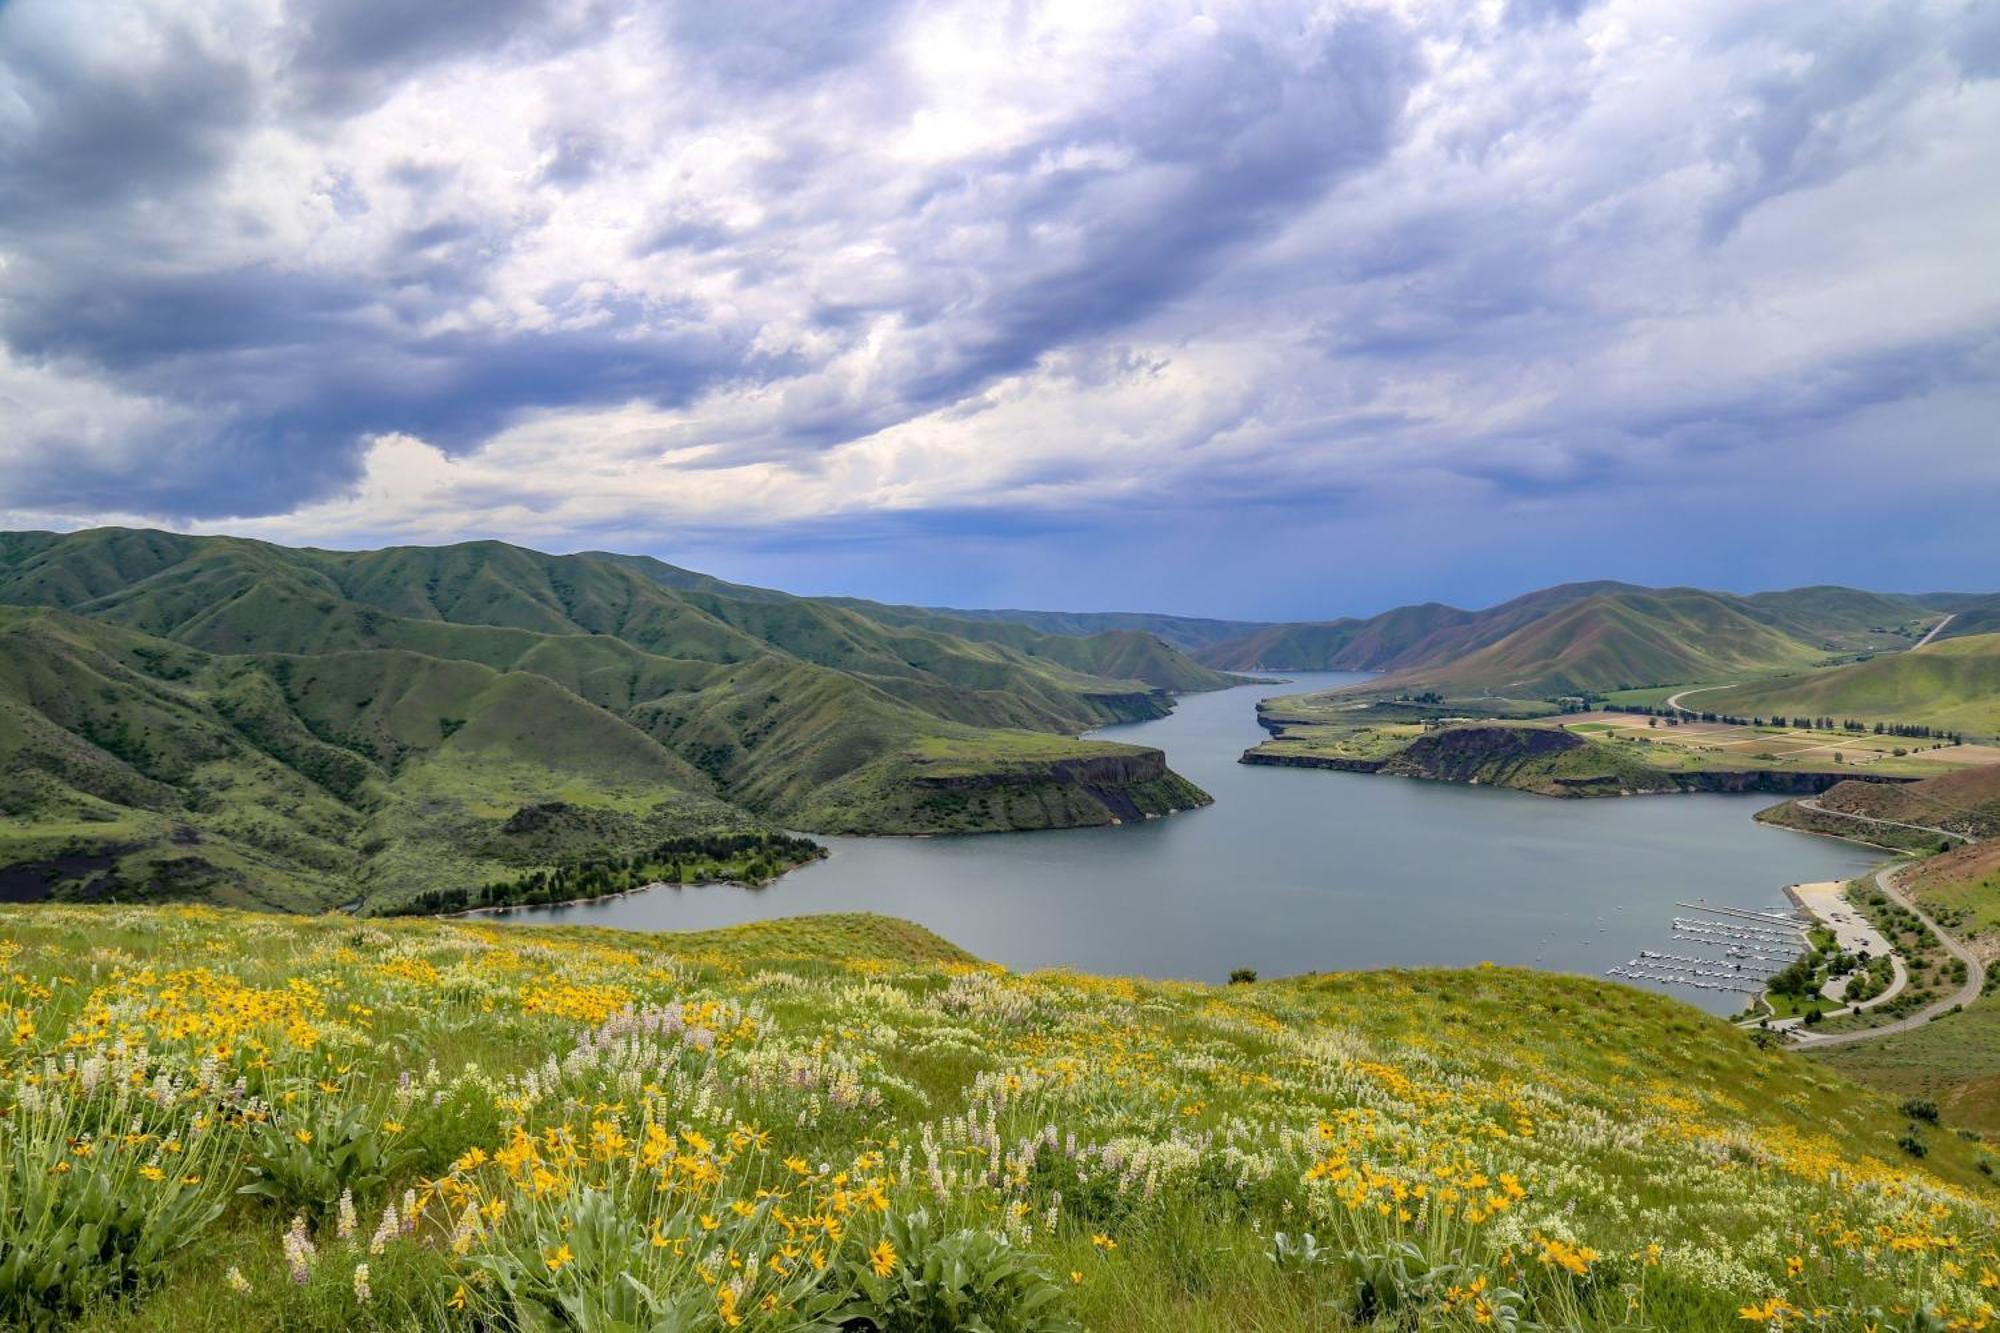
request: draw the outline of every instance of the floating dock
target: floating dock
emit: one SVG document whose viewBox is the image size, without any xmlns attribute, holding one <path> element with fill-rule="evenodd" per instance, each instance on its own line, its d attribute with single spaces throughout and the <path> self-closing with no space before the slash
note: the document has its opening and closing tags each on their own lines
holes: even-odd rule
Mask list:
<svg viewBox="0 0 2000 1333">
<path fill-rule="evenodd" d="M 1672 937 L 1688 953 L 1646 949 L 1625 965 L 1606 969 L 1607 977 L 1754 996 L 1762 993 L 1770 976 L 1786 967 L 1806 948 L 1808 923 L 1795 913 L 1681 901 L 1674 905 L 1684 912 L 1701 914 L 1672 917 Z"/>
</svg>

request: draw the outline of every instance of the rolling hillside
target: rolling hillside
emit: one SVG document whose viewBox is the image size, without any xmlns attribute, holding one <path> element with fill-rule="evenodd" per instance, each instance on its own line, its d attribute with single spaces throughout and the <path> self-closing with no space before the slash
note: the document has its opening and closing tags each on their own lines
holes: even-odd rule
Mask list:
<svg viewBox="0 0 2000 1333">
<path fill-rule="evenodd" d="M 1087 637 L 1114 631 L 1131 631 L 1150 634 L 1188 653 L 1272 626 L 1264 622 L 1228 620 L 1138 612 L 1063 612 L 1010 609 L 929 608 L 887 604 L 854 598 L 825 598 L 827 602 L 853 609 L 885 623 L 933 623 L 943 620 L 1013 628 L 1035 634 L 1068 637 Z"/>
<path fill-rule="evenodd" d="M 1505 694 L 1532 698 L 1721 679 L 1791 666 L 1804 667 L 1823 658 L 1823 648 L 1787 634 L 1747 613 L 1738 599 L 1692 590 L 1597 594 L 1540 617 L 1483 648 L 1441 664 L 1392 673 L 1370 688 Z"/>
<path fill-rule="evenodd" d="M 1761 661 L 1772 650 L 1768 635 L 1749 631 L 1763 642 L 1738 651 L 1713 641 L 1717 636 L 1743 632 L 1743 621 L 1826 654 L 1909 646 L 1938 619 L 1938 613 L 1912 599 L 1834 587 L 1816 587 L 1738 597 L 1689 589 L 1650 589 L 1615 581 L 1571 583 L 1534 592 L 1485 610 L 1469 611 L 1434 603 L 1397 608 L 1371 618 L 1267 626 L 1196 650 L 1201 661 L 1230 670 L 1272 669 L 1398 671 L 1456 663 L 1583 603 L 1624 606 L 1642 616 L 1661 616 L 1663 599 L 1674 601 L 1654 637 L 1685 635 L 1693 654 L 1675 669 L 1698 665 L 1703 656 L 1739 656 Z M 1498 653 L 1491 665 L 1535 678 L 1570 668 L 1554 661 L 1536 662 L 1533 640 Z M 1641 669 L 1661 651 L 1632 644 L 1613 669 Z M 1775 655 L 1781 663 L 1793 655 L 1788 649 Z M 1677 676 L 1644 683 L 1685 680 Z M 1672 665 L 1672 653 L 1658 667 Z"/>
<path fill-rule="evenodd" d="M 1105 822 L 1199 804 L 1206 797 L 1166 771 L 1156 752 L 1068 740 L 1093 725 L 1163 714 L 1167 688 L 1204 688 L 1231 682 L 1149 635 L 1121 631 L 1081 639 L 1010 630 L 1007 641 L 974 641 L 926 624 L 886 624 L 843 607 L 725 583 L 643 558 L 548 555 L 498 543 L 340 553 L 141 530 L 0 536 L 0 865 L 16 865 L 9 893 L 33 894 L 38 875 L 53 889 L 188 894 L 301 909 L 354 898 L 381 906 L 424 887 L 518 871 L 538 854 L 504 833 L 516 811 L 552 801 L 617 816 L 579 820 L 613 854 L 673 833 L 770 824 L 918 833 L 932 811 L 946 828 L 973 830 Z M 999 795 L 983 803 L 940 805 L 924 758 L 939 743 Z"/>
<path fill-rule="evenodd" d="M 1435 602 L 1397 608 L 1370 618 L 1269 626 L 1201 650 L 1197 655 L 1208 664 L 1229 669 L 1388 670 L 1449 660 L 1475 651 L 1550 613 L 1589 597 L 1620 591 L 1639 591 L 1630 585 L 1598 582 L 1568 584 L 1534 592 L 1482 611 L 1467 611 Z"/>
<path fill-rule="evenodd" d="M 0 1090 L 18 1206 L 0 1212 L 0 1324 L 61 1329 L 329 1333 L 374 1329 L 1015 1330 L 1020 1333 L 1141 1330 L 1943 1328 L 1988 1318 L 1996 1220 L 1991 1153 L 1874 1091 L 1664 996 L 1595 980 L 1496 967 L 1325 974 L 1228 986 L 989 968 L 911 924 L 872 916 L 814 916 L 691 935 L 541 929 L 472 920 L 383 921 L 54 905 L 0 909 Z"/>
<path fill-rule="evenodd" d="M 1959 637 L 1943 637 L 1915 651 L 1879 656 L 1857 664 L 1759 682 L 1704 694 L 1701 706 L 1743 714 L 1819 715 L 1860 720 L 1921 724 L 1981 736 L 2000 735 L 2000 632 Z"/>
</svg>

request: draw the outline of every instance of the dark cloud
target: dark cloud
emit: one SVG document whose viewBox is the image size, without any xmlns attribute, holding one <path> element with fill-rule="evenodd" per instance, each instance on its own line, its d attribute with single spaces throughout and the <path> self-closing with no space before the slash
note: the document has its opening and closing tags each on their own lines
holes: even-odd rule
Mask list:
<svg viewBox="0 0 2000 1333">
<path fill-rule="evenodd" d="M 1984 0 L 1973 0 L 1961 12 L 1951 43 L 1953 55 L 1965 76 L 1971 79 L 2000 79 L 2000 7 Z"/>
<path fill-rule="evenodd" d="M 670 35 L 686 53 L 689 73 L 748 89 L 783 90 L 836 69 L 881 58 L 884 46 L 910 9 L 907 0 L 766 0 L 753 4 L 712 4 L 697 0 L 671 0 L 665 7 Z"/>
<path fill-rule="evenodd" d="M 1574 23 L 1589 5 L 1592 0 L 1507 0 L 1505 11 L 1506 21 L 1511 25 L 1537 25 L 1555 22 Z"/>
<path fill-rule="evenodd" d="M 1991 261 L 1967 251 L 1953 292 L 1927 273 L 1992 196 L 1991 145 L 1972 141 L 2000 70 L 1994 6 L 1627 6 L 1604 24 L 1585 0 L 1510 0 L 1495 13 L 1459 5 L 1142 7 L 1110 37 L 1019 7 L 805 0 L 735 5 L 597 0 L 340 0 L 187 9 L 135 0 L 119 24 L 93 24 L 66 0 L 0 0 L 0 410 L 0 489 L 12 509 L 202 517 L 285 515 L 355 486 L 371 436 L 413 434 L 470 474 L 439 523 L 478 525 L 485 510 L 559 511 L 570 477 L 468 467 L 507 429 L 534 420 L 545 450 L 646 449 L 567 419 L 633 406 L 630 438 L 700 448 L 705 471 L 756 464 L 761 484 L 878 487 L 896 514 L 857 514 L 817 493 L 779 520 L 733 507 L 703 531 L 767 551 L 945 551 L 955 534 L 988 549 L 1076 550 L 1116 525 L 1118 550 L 1142 551 L 1144 522 L 1239 542 L 1407 541 L 1379 520 L 1408 486 L 1443 504 L 1600 507 L 1576 535 L 1618 535 L 1607 507 L 1684 467 L 1749 476 L 1888 419 L 1942 459 L 1996 377 L 1994 330 L 1961 297 L 1992 281 Z M 1851 189 L 1889 178 L 1923 183 L 1934 222 Z M 632 495 L 629 516 L 575 520 L 640 531 L 648 495 Z"/>
<path fill-rule="evenodd" d="M 1043 185 L 1023 191 L 1010 219 L 1015 242 L 1007 259 L 1008 281 L 982 302 L 975 327 L 938 352 L 937 365 L 911 386 L 917 401 L 951 400 L 993 377 L 1025 367 L 1050 348 L 1125 326 L 1202 283 L 1233 250 L 1267 233 L 1322 194 L 1332 180 L 1380 160 L 1391 145 L 1408 91 L 1420 68 L 1412 34 L 1382 16 L 1344 18 L 1302 60 L 1268 42 L 1227 34 L 1148 78 L 1144 86 L 1105 114 L 1068 126 L 1061 139 L 1077 145 L 1107 144 L 1128 151 L 1131 161 L 1116 168 L 1057 173 Z M 1037 239 L 1049 231 L 1065 238 L 1051 247 Z"/>
<path fill-rule="evenodd" d="M 1731 182 L 1711 204 L 1703 228 L 1712 242 L 1729 235 L 1750 211 L 1779 195 L 1828 183 L 1883 146 L 1882 117 L 1871 101 L 1909 71 L 1928 51 L 1932 35 L 1915 9 L 1890 8 L 1863 19 L 1848 11 L 1825 9 L 1810 29 L 1795 36 L 1795 59 L 1778 67 L 1761 69 L 1736 90 L 1744 108 L 1727 122 L 1714 150 L 1731 174 Z"/>
<path fill-rule="evenodd" d="M 558 0 L 391 0 L 293 0 L 287 15 L 294 38 L 286 89 L 319 114 L 351 113 L 374 101 L 426 66 L 524 46 L 529 54 L 548 55 L 602 32 L 609 7 L 565 4 Z"/>
<path fill-rule="evenodd" d="M 255 103 L 253 78 L 245 66 L 206 47 L 190 30 L 169 20 L 151 32 L 146 51 L 131 59 L 94 58 L 76 47 L 85 37 L 57 23 L 37 22 L 22 9 L 0 10 L 0 97 L 12 105 L 0 111 L 0 229 L 76 224 L 87 211 L 199 187 L 228 159 L 235 137 L 250 120 Z"/>
</svg>

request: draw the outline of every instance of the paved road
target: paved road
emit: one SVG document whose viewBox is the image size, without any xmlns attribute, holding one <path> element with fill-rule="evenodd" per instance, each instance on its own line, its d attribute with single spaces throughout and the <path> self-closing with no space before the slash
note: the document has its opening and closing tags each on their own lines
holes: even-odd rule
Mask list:
<svg viewBox="0 0 2000 1333">
<path fill-rule="evenodd" d="M 1955 618 L 1955 612 L 1944 616 L 1922 639 L 1912 646 L 1912 651 L 1928 644 Z"/>
<path fill-rule="evenodd" d="M 1801 798 L 1795 803 L 1800 807 L 1831 817 L 1851 819 L 1865 823 L 1923 831 L 1969 843 L 1976 840 L 1966 835 L 1937 827 L 1890 820 L 1843 811 L 1826 809 L 1817 798 Z"/>
<path fill-rule="evenodd" d="M 1905 1018 L 1878 1027 L 1842 1033 L 1820 1034 L 1797 1033 L 1793 1044 L 1800 1049 L 1814 1049 L 1869 1040 L 1917 1028 L 1955 1006 L 1969 1005 L 1980 998 L 1985 984 L 1985 967 L 1975 956 L 1919 908 L 1896 887 L 1895 876 L 1906 867 L 1906 863 L 1885 867 L 1876 873 L 1876 882 L 1888 897 L 1911 912 L 1934 933 L 1946 950 L 1966 964 L 1967 980 L 1959 991 Z"/>
<path fill-rule="evenodd" d="M 1726 684 L 1714 686 L 1693 688 L 1681 691 L 1668 697 L 1665 701 L 1667 707 L 1680 712 L 1693 713 L 1697 711 L 1683 707 L 1680 701 L 1685 698 L 1692 695 L 1732 687 Z"/>
<path fill-rule="evenodd" d="M 1665 701 L 1665 705 L 1670 709 L 1685 713 L 1693 713 L 1697 711 L 1683 706 L 1680 700 L 1695 694 L 1730 688 L 1730 684 L 1686 689 L 1670 696 Z M 1905 651 L 1913 651 L 1928 645 L 1955 617 L 1955 612 L 1946 615 L 1920 640 Z"/>
</svg>

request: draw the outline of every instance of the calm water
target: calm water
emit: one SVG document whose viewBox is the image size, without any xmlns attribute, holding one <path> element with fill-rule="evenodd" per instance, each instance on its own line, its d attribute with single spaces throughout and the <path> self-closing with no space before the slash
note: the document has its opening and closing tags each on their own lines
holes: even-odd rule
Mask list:
<svg viewBox="0 0 2000 1333">
<path fill-rule="evenodd" d="M 1401 964 L 1467 965 L 1483 960 L 1599 974 L 1646 948 L 1667 945 L 1674 901 L 1698 897 L 1747 906 L 1782 906 L 1784 884 L 1853 876 L 1873 861 L 1863 848 L 1760 826 L 1750 818 L 1771 796 L 1696 795 L 1571 802 L 1500 790 L 1331 772 L 1239 765 L 1237 755 L 1263 737 L 1253 718 L 1257 699 L 1362 679 L 1347 673 L 1301 673 L 1285 686 L 1252 686 L 1183 698 L 1171 718 L 1104 729 L 1100 736 L 1164 748 L 1172 766 L 1216 797 L 1215 806 L 1130 826 L 1035 833 L 918 839 L 831 838 L 832 856 L 758 891 L 731 886 L 660 889 L 603 903 L 517 912 L 509 919 L 655 930 L 697 929 L 794 914 L 867 910 L 915 920 L 982 957 L 1019 969 L 1064 965 L 1097 972 L 1220 980 L 1237 965 L 1268 975 Z M 1741 1000 L 1690 990 L 1684 997 L 1725 1013 Z"/>
</svg>

